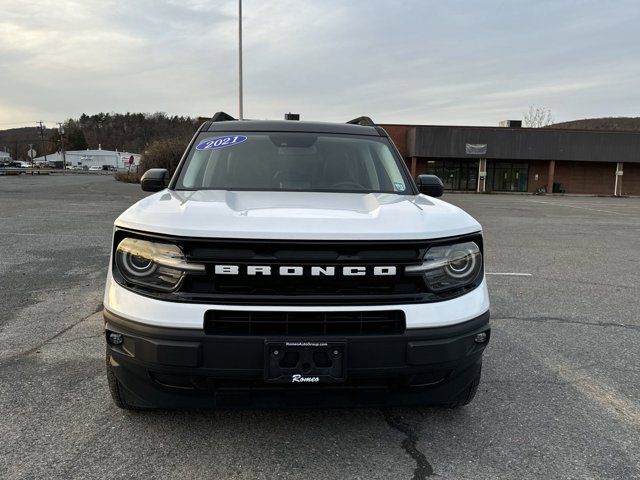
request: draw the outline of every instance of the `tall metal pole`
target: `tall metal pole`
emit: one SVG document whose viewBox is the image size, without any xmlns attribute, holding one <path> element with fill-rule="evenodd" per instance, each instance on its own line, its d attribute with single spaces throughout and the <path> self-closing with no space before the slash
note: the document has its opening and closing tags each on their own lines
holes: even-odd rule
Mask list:
<svg viewBox="0 0 640 480">
<path fill-rule="evenodd" d="M 238 6 L 239 8 L 239 26 L 238 43 L 239 77 L 239 119 L 242 120 L 243 118 L 243 75 L 242 46 L 242 0 L 239 0 Z"/>
<path fill-rule="evenodd" d="M 43 123 L 44 122 L 40 121 L 35 123 L 39 123 L 40 134 L 42 147 L 44 156 L 45 164 L 48 162 L 47 158 L 45 145 L 44 138 L 44 128 Z"/>
</svg>

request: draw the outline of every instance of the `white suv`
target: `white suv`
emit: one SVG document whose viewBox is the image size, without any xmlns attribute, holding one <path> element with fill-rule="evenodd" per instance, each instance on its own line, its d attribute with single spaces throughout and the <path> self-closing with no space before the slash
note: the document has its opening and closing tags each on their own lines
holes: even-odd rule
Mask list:
<svg viewBox="0 0 640 480">
<path fill-rule="evenodd" d="M 121 408 L 184 407 L 265 407 L 295 405 L 464 405 L 473 399 L 480 380 L 483 351 L 489 340 L 489 299 L 484 275 L 482 230 L 477 221 L 458 208 L 435 198 L 443 194 L 442 182 L 435 176 L 420 175 L 417 186 L 386 132 L 365 117 L 343 124 L 284 121 L 236 121 L 222 112 L 200 126 L 172 177 L 166 169 L 147 170 L 141 181 L 143 190 L 156 192 L 127 209 L 115 222 L 113 248 L 104 299 L 107 373 L 113 400 Z"/>
</svg>

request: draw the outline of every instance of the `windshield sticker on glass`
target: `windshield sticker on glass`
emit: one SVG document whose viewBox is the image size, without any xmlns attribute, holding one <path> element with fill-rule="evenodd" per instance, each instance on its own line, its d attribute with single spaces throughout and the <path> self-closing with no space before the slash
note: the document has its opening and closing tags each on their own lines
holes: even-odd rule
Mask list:
<svg viewBox="0 0 640 480">
<path fill-rule="evenodd" d="M 217 138 L 207 139 L 202 141 L 196 146 L 196 150 L 210 150 L 232 146 L 243 142 L 247 140 L 247 137 L 243 135 L 227 135 L 229 136 L 215 137 Z"/>
<path fill-rule="evenodd" d="M 397 192 L 401 192 L 405 191 L 405 187 L 404 183 L 398 182 L 394 182 L 394 190 Z"/>
</svg>

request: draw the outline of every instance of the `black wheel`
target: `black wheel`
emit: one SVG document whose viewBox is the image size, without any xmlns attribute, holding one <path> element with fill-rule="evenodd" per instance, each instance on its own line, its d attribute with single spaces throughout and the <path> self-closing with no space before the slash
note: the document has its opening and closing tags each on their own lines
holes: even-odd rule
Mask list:
<svg viewBox="0 0 640 480">
<path fill-rule="evenodd" d="M 481 373 L 482 365 L 481 362 L 473 378 L 472 382 L 469 386 L 466 391 L 461 394 L 458 399 L 453 402 L 444 404 L 443 403 L 442 407 L 454 409 L 464 406 L 470 403 L 474 398 L 477 392 L 480 383 L 481 377 Z"/>
<path fill-rule="evenodd" d="M 126 410 L 146 410 L 146 408 L 138 407 L 127 402 L 122 390 L 121 386 L 116 377 L 110 362 L 110 356 L 107 348 L 106 355 L 106 371 L 109 388 L 114 404 L 120 408 Z"/>
</svg>

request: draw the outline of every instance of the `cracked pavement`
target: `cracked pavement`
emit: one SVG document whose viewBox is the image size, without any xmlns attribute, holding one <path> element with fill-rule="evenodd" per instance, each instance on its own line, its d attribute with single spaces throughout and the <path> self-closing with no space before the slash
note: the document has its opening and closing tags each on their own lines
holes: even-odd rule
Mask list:
<svg viewBox="0 0 640 480">
<path fill-rule="evenodd" d="M 640 478 L 640 246 L 640 199 L 498 195 L 445 194 L 444 199 L 462 206 L 484 224 L 487 272 L 530 272 L 530 277 L 488 276 L 492 305 L 492 339 L 485 356 L 482 381 L 474 403 L 458 410 L 394 408 L 390 409 L 259 411 L 160 411 L 127 414 L 112 405 L 106 385 L 100 304 L 110 245 L 111 223 L 122 210 L 144 195 L 137 186 L 117 183 L 107 175 L 70 175 L 43 177 L 0 177 L 0 413 L 0 479 L 62 478 L 225 478 L 422 479 L 430 476 L 449 479 L 596 478 L 625 479 Z"/>
</svg>

